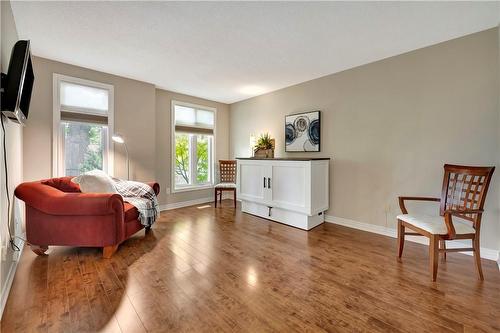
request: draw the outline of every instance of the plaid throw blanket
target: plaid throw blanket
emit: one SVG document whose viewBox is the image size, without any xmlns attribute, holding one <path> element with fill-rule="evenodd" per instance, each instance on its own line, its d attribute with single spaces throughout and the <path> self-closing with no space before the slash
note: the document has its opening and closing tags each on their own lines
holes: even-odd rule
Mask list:
<svg viewBox="0 0 500 333">
<path fill-rule="evenodd" d="M 146 227 L 150 227 L 155 222 L 158 215 L 159 209 L 157 198 L 153 189 L 149 185 L 139 182 L 113 178 L 117 192 L 122 196 L 124 201 L 130 203 L 138 209 L 140 222 Z"/>
</svg>

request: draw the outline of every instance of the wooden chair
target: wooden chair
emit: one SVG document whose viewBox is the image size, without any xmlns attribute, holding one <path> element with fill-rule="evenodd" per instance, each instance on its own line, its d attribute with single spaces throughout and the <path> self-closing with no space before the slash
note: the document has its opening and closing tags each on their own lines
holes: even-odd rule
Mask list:
<svg viewBox="0 0 500 333">
<path fill-rule="evenodd" d="M 432 281 L 436 281 L 438 265 L 439 252 L 443 252 L 446 261 L 446 252 L 456 252 L 473 251 L 479 279 L 483 281 L 480 253 L 480 227 L 484 204 L 490 181 L 495 167 L 476 167 L 452 165 L 445 164 L 444 169 L 444 175 L 441 198 L 423 197 L 399 197 L 399 205 L 403 214 L 397 216 L 398 222 L 398 257 L 401 258 L 405 239 L 405 235 L 424 236 L 429 237 L 429 261 Z M 404 203 L 411 200 L 440 202 L 440 216 L 432 216 L 421 214 L 409 214 Z M 445 240 L 470 239 L 472 243 L 472 248 L 455 248 L 447 249 Z M 415 232 L 405 232 L 405 228 L 408 228 Z M 452 219 L 452 217 L 458 218 L 458 220 Z"/>
<path fill-rule="evenodd" d="M 234 208 L 236 208 L 236 167 L 237 165 L 235 160 L 219 160 L 220 176 L 220 183 L 214 186 L 215 194 L 215 207 L 217 207 L 217 199 L 219 194 L 219 201 L 222 202 L 222 193 L 225 191 L 232 191 L 234 200 Z"/>
</svg>

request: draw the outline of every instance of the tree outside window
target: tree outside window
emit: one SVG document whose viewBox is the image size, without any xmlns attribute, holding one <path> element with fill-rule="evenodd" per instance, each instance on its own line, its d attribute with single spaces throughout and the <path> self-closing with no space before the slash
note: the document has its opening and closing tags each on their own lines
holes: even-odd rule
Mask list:
<svg viewBox="0 0 500 333">
<path fill-rule="evenodd" d="M 103 134 L 104 130 L 104 126 L 100 125 L 74 122 L 62 122 L 64 134 L 65 156 L 65 174 L 71 176 L 79 175 L 79 174 L 96 169 L 103 170 L 103 154 L 105 142 L 104 141 L 105 136 Z"/>
<path fill-rule="evenodd" d="M 210 182 L 210 154 L 211 136 L 194 134 L 176 133 L 175 138 L 175 175 L 176 185 L 186 185 L 205 184 Z M 190 178 L 192 173 L 196 173 L 193 176 L 194 179 Z"/>
</svg>

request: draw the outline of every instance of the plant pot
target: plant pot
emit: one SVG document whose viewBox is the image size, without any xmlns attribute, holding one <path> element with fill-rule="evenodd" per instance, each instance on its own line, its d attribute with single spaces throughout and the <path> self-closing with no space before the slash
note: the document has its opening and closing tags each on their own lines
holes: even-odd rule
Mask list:
<svg viewBox="0 0 500 333">
<path fill-rule="evenodd" d="M 256 149 L 254 152 L 254 157 L 259 158 L 274 158 L 274 149 Z"/>
</svg>

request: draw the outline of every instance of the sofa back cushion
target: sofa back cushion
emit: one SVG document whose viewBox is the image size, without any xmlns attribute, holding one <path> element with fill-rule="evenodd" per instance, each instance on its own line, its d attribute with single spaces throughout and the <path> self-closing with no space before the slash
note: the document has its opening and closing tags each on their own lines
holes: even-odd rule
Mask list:
<svg viewBox="0 0 500 333">
<path fill-rule="evenodd" d="M 108 175 L 104 172 L 100 170 L 92 170 L 73 178 L 72 182 L 79 184 L 81 192 L 86 193 L 118 193 L 116 190 L 113 179 Z"/>
<path fill-rule="evenodd" d="M 53 178 L 45 180 L 44 179 L 41 183 L 55 188 L 63 192 L 74 193 L 82 192 L 80 190 L 80 186 L 70 180 L 74 177 L 60 177 L 58 178 Z"/>
</svg>

